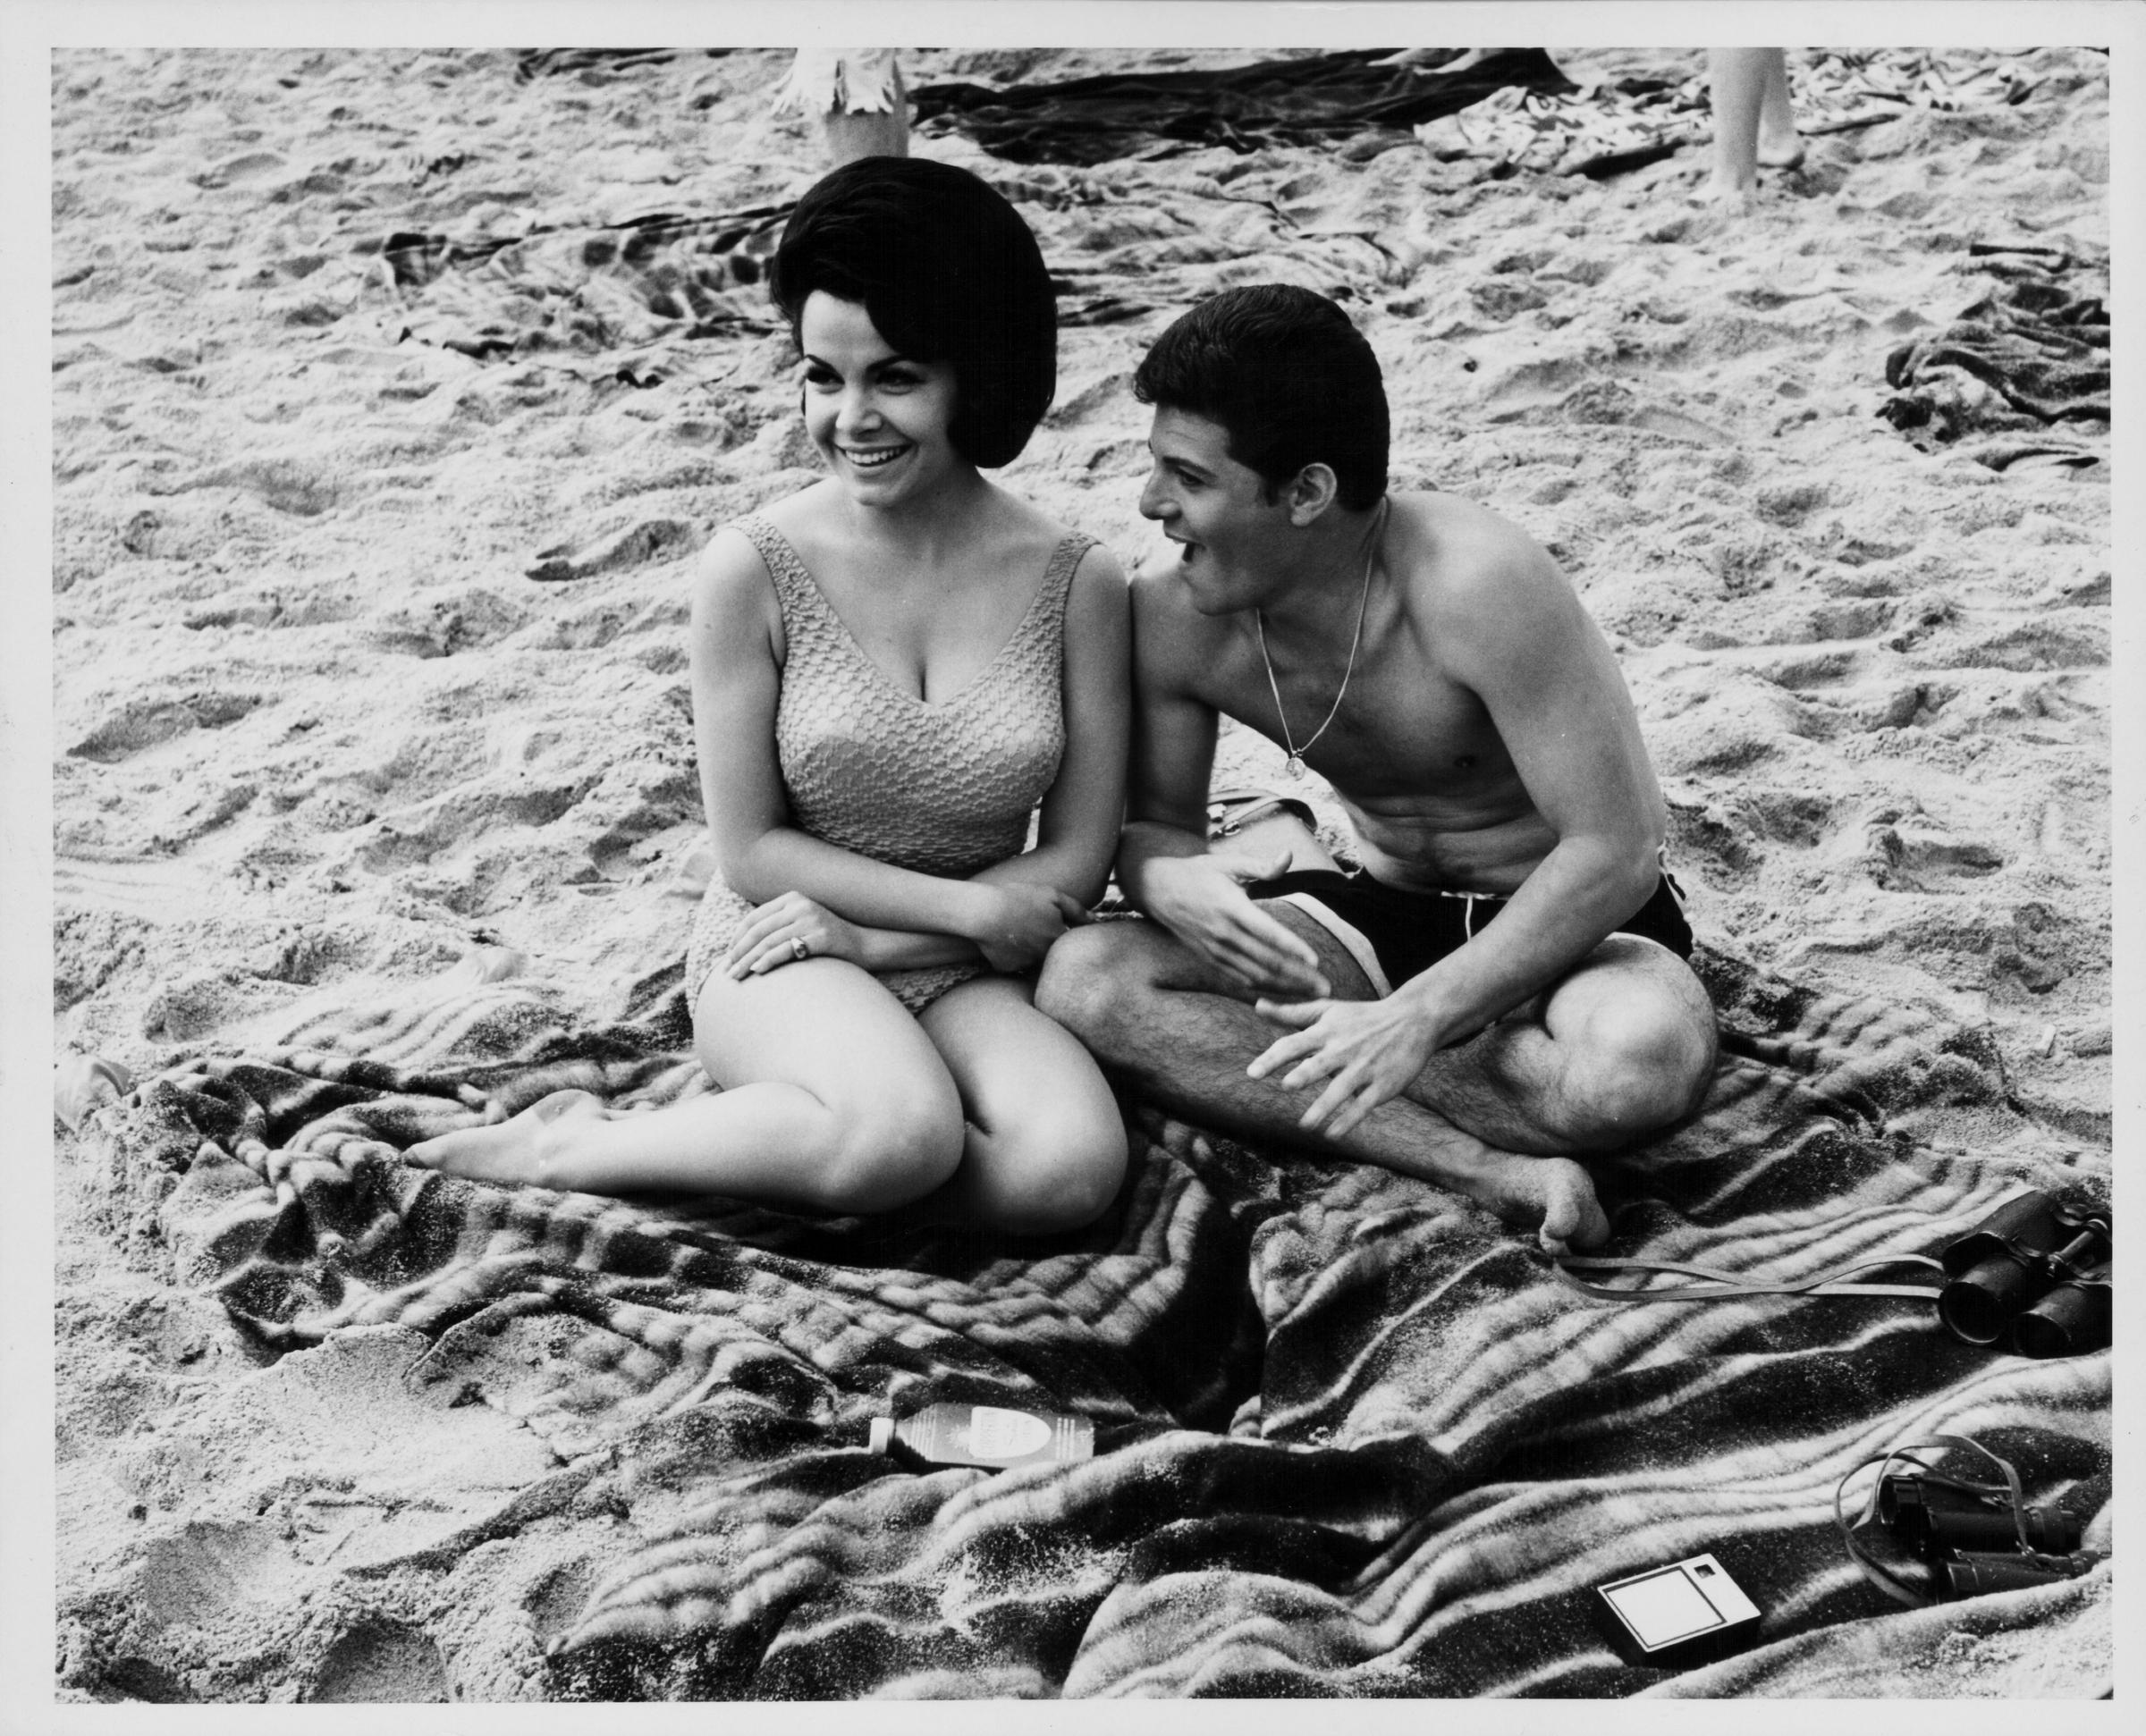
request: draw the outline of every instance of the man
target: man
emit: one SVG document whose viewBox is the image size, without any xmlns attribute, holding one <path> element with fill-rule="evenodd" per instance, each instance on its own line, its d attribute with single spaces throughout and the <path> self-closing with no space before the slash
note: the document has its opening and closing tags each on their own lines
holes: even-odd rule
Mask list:
<svg viewBox="0 0 2146 1736">
<path fill-rule="evenodd" d="M 1531 538 L 1487 510 L 1448 494 L 1387 495 L 1388 415 L 1377 359 L 1338 306 L 1308 291 L 1262 284 L 1205 300 L 1164 332 L 1137 371 L 1136 394 L 1154 407 L 1143 511 L 1179 549 L 1136 577 L 1136 730 L 1119 880 L 1146 921 L 1101 923 L 1067 935 L 1047 957 L 1037 1003 L 1079 1034 L 1107 1065 L 1186 1119 L 1247 1138 L 1288 1137 L 1322 1153 L 1379 1164 L 1457 1192 L 1533 1228 L 1552 1251 L 1600 1244 L 1609 1226 L 1580 1156 L 1618 1149 L 1686 1115 L 1705 1089 L 1716 1050 L 1711 1007 L 1687 965 L 1691 935 L 1660 865 L 1665 810 L 1615 658 L 1565 577 Z M 1328 779 L 1352 822 L 1362 872 L 1282 872 L 1288 853 L 1256 864 L 1208 852 L 1207 789 L 1220 715 L 1238 719 Z"/>
</svg>

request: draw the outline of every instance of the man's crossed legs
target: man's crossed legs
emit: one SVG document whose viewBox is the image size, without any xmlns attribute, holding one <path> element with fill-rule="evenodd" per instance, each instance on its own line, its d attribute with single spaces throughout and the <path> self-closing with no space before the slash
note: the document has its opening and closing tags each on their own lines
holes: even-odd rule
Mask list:
<svg viewBox="0 0 2146 1736">
<path fill-rule="evenodd" d="M 1316 1153 L 1375 1164 L 1465 1195 L 1509 1222 L 1534 1226 L 1551 1252 L 1600 1245 L 1610 1229 L 1589 1175 L 1575 1157 L 1618 1150 L 1688 1115 L 1705 1091 L 1716 1055 L 1712 1010 L 1700 984 L 1674 952 L 1638 935 L 1611 934 L 1566 979 L 1467 1041 L 1435 1054 L 1404 1092 L 1373 1109 L 1339 1139 L 1305 1132 L 1297 1122 L 1319 1088 L 1284 1089 L 1279 1076 L 1248 1077 L 1246 1066 L 1286 1032 L 1254 1007 L 1252 992 L 1149 920 L 1102 922 L 1067 934 L 1049 954 L 1035 1004 L 1072 1030 L 1108 1068 L 1175 1115 L 1238 1138 L 1295 1142 Z M 1293 904 L 1263 900 L 1258 906 L 1312 947 L 1336 1000 L 1373 999 L 1373 986 L 1345 945 Z"/>
</svg>

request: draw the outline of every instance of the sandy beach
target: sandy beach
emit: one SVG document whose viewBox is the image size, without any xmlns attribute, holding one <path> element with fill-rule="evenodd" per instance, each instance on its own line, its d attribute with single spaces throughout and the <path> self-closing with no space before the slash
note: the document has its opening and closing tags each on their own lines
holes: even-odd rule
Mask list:
<svg viewBox="0 0 2146 1736">
<path fill-rule="evenodd" d="M 557 1462 L 508 1412 L 407 1389 L 412 1337 L 361 1335 L 276 1360 L 173 1274 L 155 1221 L 108 1167 L 122 1092 L 190 1056 L 270 1045 L 320 1011 L 511 981 L 592 1017 L 620 1016 L 680 953 L 708 864 L 694 767 L 684 635 L 691 557 L 715 527 L 817 476 L 790 388 L 792 358 L 758 279 L 778 213 L 821 169 L 817 128 L 766 103 L 788 56 L 770 49 L 520 66 L 512 51 L 62 51 L 53 62 L 55 1045 L 92 1114 L 79 1134 L 56 1128 L 60 1698 L 76 1700 L 541 1698 L 543 1648 L 578 1619 L 615 1516 L 573 1509 L 536 1540 L 474 1541 L 467 1522 Z M 1956 1024 L 2009 1093 L 2002 1117 L 1963 1107 L 1942 1137 L 2033 1165 L 2108 1167 L 2112 1126 L 2111 566 L 2107 421 L 2063 421 L 2002 468 L 1888 420 L 1887 358 L 2010 283 L 2009 262 L 2064 260 L 2073 293 L 2106 289 L 2109 165 L 2108 57 L 2057 47 L 2008 57 L 2032 79 L 2020 101 L 1930 107 L 1819 137 L 1742 212 L 1696 203 L 1703 147 L 1604 179 L 1521 170 L 1383 135 L 1370 146 L 1204 147 L 1086 166 L 1003 161 L 949 124 L 920 126 L 912 148 L 984 173 L 1018 204 L 1066 287 L 1057 405 L 1004 482 L 1136 563 L 1160 541 L 1136 512 L 1148 416 L 1128 388 L 1145 345 L 1198 294 L 1279 277 L 1342 298 L 1383 361 L 1395 415 L 1395 486 L 1449 490 L 1491 506 L 1550 548 L 1617 649 L 1669 803 L 1670 864 L 1710 949 L 1822 992 L 1893 1000 Z M 1221 67 L 1247 57 L 1223 51 L 917 51 L 909 84 L 1036 82 L 1132 66 Z M 455 1538 L 456 1597 L 374 1622 L 347 1570 Z M 2049 1657 L 1961 1648 L 1933 1696 L 2074 1691 Z M 1551 49 L 1576 80 L 1692 79 L 1695 53 Z M 1233 728 L 1218 778 L 1272 782 L 1280 751 Z M 310 1598 L 302 1639 L 233 1640 Z"/>
</svg>

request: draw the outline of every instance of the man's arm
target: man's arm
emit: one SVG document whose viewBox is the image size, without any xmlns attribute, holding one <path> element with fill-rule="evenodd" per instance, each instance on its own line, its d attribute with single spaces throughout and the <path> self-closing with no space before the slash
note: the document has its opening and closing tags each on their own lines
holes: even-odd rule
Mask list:
<svg viewBox="0 0 2146 1736">
<path fill-rule="evenodd" d="M 1464 1040 L 1567 973 L 1647 900 L 1657 881 L 1666 811 L 1626 684 L 1608 643 L 1550 555 L 1516 528 L 1499 525 L 1504 547 L 1438 600 L 1434 618 L 1448 673 L 1483 702 L 1532 802 L 1558 840 L 1521 885 L 1496 922 L 1400 990 L 1433 1030 L 1436 1048 Z"/>
<path fill-rule="evenodd" d="M 1240 856 L 1225 863 L 1207 853 L 1206 806 L 1219 724 L 1215 709 L 1197 695 L 1189 678 L 1206 654 L 1198 622 L 1169 595 L 1167 572 L 1145 571 L 1134 586 L 1135 704 L 1127 821 L 1118 849 L 1118 874 L 1128 899 L 1195 950 L 1259 993 L 1296 996 L 1328 993 L 1311 948 L 1254 904 L 1242 884 L 1284 871 L 1288 853 L 1268 864 Z"/>
<path fill-rule="evenodd" d="M 1404 1088 L 1437 1049 L 1465 1041 L 1567 973 L 1646 900 L 1656 881 L 1665 811 L 1626 688 L 1608 644 L 1550 556 L 1514 527 L 1487 520 L 1478 560 L 1448 562 L 1437 594 L 1424 600 L 1425 642 L 1437 646 L 1442 671 L 1483 702 L 1533 805 L 1557 841 L 1513 895 L 1499 919 L 1381 1003 L 1262 1007 L 1297 1029 L 1253 1063 L 1254 1077 L 1280 1072 L 1291 1088 L 1329 1081 L 1303 1121 L 1336 1137 Z"/>
</svg>

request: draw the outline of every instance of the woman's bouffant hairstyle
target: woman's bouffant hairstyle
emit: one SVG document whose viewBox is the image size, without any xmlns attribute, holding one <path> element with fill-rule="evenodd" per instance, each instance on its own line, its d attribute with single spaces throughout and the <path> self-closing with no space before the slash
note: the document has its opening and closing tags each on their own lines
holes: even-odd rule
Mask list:
<svg viewBox="0 0 2146 1736">
<path fill-rule="evenodd" d="M 1134 389 L 1139 401 L 1203 417 L 1226 430 L 1229 456 L 1260 475 L 1269 499 L 1310 463 L 1324 463 L 1335 472 L 1340 504 L 1355 511 L 1375 505 L 1387 490 L 1390 422 L 1380 366 L 1368 343 L 1339 306 L 1314 291 L 1282 284 L 1260 284 L 1226 291 L 1202 301 L 1173 323 L 1153 345 L 1136 373 Z"/>
<path fill-rule="evenodd" d="M 964 459 L 983 468 L 1004 466 L 1018 455 L 1052 401 L 1055 391 L 1056 310 L 1052 286 L 1033 232 L 1008 201 L 976 175 L 950 164 L 904 157 L 874 156 L 846 164 L 817 181 L 800 199 L 785 227 L 772 265 L 772 293 L 796 337 L 806 300 L 816 291 L 863 306 L 882 339 L 897 352 L 917 362 L 950 362 L 958 383 L 950 440 Z"/>
</svg>

